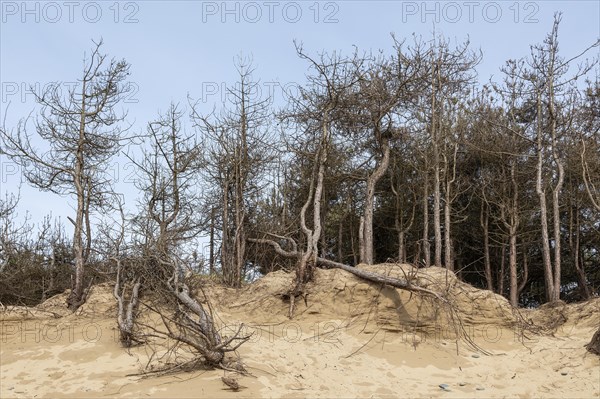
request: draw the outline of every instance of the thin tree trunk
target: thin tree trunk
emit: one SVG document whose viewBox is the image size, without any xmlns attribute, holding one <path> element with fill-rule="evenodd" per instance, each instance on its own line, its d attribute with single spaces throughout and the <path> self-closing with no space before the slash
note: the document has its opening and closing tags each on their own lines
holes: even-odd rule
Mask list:
<svg viewBox="0 0 600 399">
<path fill-rule="evenodd" d="M 245 246 L 246 239 L 245 236 L 245 212 L 243 204 L 243 181 L 241 168 L 241 164 L 237 169 L 236 183 L 235 214 L 235 225 L 236 229 L 234 237 L 235 253 L 235 262 L 232 281 L 230 283 L 233 287 L 238 288 L 241 286 L 242 274 L 244 268 Z"/>
<path fill-rule="evenodd" d="M 580 255 L 580 233 L 579 235 L 580 227 L 579 210 L 577 207 L 575 210 L 576 215 L 575 218 L 575 239 L 573 251 L 574 263 L 579 285 L 580 291 L 583 299 L 588 299 L 592 296 L 588 285 L 585 273 L 583 262 L 579 263 L 582 258 Z"/>
<path fill-rule="evenodd" d="M 214 252 L 215 246 L 215 208 L 211 208 L 211 213 L 210 232 L 209 245 L 210 245 L 209 250 L 209 275 L 213 276 L 215 267 L 215 250 Z"/>
<path fill-rule="evenodd" d="M 84 253 L 82 236 L 83 232 L 85 205 L 84 161 L 85 129 L 85 121 L 86 105 L 85 100 L 86 86 L 84 80 L 82 90 L 82 94 L 79 133 L 78 145 L 76 155 L 76 162 L 74 170 L 73 180 L 75 185 L 77 201 L 76 217 L 74 229 L 73 247 L 75 264 L 75 277 L 72 283 L 72 290 L 67 300 L 68 308 L 72 311 L 74 311 L 85 302 L 83 289 L 84 275 Z"/>
<path fill-rule="evenodd" d="M 441 221 L 441 188 L 440 167 L 441 163 L 440 158 L 440 140 L 442 117 L 442 111 L 437 115 L 437 108 L 442 106 L 442 104 L 437 105 L 436 98 L 437 90 L 441 84 L 441 72 L 439 62 L 437 62 L 435 70 L 437 73 L 437 87 L 435 84 L 436 80 L 432 78 L 432 97 L 431 101 L 432 113 L 432 118 L 431 122 L 433 150 L 434 166 L 433 198 L 434 202 L 433 209 L 434 246 L 434 266 L 442 267 L 442 244 Z"/>
<path fill-rule="evenodd" d="M 398 249 L 398 261 L 403 264 L 407 262 L 406 240 L 405 237 L 406 233 L 410 230 L 414 222 L 416 207 L 416 198 L 412 204 L 411 216 L 406 227 L 402 215 L 402 204 L 400 190 L 402 189 L 400 181 L 397 188 L 395 186 L 394 175 L 392 175 L 390 187 L 396 199 L 395 210 L 395 228 L 397 233 Z"/>
<path fill-rule="evenodd" d="M 509 235 L 509 269 L 510 285 L 509 298 L 510 302 L 513 307 L 518 307 L 518 297 L 517 274 L 517 237 L 515 229 L 511 228 Z"/>
<path fill-rule="evenodd" d="M 548 301 L 552 301 L 556 300 L 553 272 L 551 261 L 549 242 L 547 208 L 545 191 L 543 187 L 542 175 L 543 163 L 542 131 L 541 120 L 542 116 L 540 95 L 538 92 L 537 105 L 538 118 L 537 135 L 537 165 L 536 192 L 539 198 L 540 206 L 540 221 L 541 227 L 542 253 L 544 272 L 544 278 L 546 290 L 546 297 Z"/>
<path fill-rule="evenodd" d="M 434 201 L 433 210 L 434 246 L 434 265 L 440 267 L 442 266 L 442 244 L 441 221 L 441 198 L 440 181 L 439 158 L 439 152 L 436 145 L 434 145 L 434 162 L 435 166 L 434 171 L 434 188 L 433 197 Z"/>
<path fill-rule="evenodd" d="M 229 233 L 229 184 L 228 179 L 229 177 L 227 171 L 224 171 L 223 176 L 223 184 L 222 188 L 223 192 L 222 215 L 222 221 L 221 229 L 222 233 L 221 246 L 221 267 L 224 280 L 229 281 L 231 274 L 231 251 L 229 243 L 230 242 Z"/>
<path fill-rule="evenodd" d="M 428 188 L 428 176 L 425 172 L 425 180 L 423 190 L 424 190 L 423 205 L 423 235 L 422 239 L 423 243 L 422 245 L 423 255 L 423 260 L 426 268 L 431 265 L 431 256 L 429 238 L 429 206 L 428 199 L 429 195 Z"/>
<path fill-rule="evenodd" d="M 406 258 L 405 239 L 405 233 L 403 230 L 399 230 L 398 233 L 398 261 L 403 264 L 407 263 L 406 262 Z"/>
<path fill-rule="evenodd" d="M 312 279 L 318 255 L 318 244 L 322 229 L 321 220 L 321 202 L 323 189 L 323 185 L 329 140 L 329 119 L 328 110 L 325 109 L 322 122 L 322 134 L 318 149 L 316 153 L 309 191 L 309 195 L 301 210 L 300 215 L 301 228 L 306 238 L 306 251 L 304 252 L 296 269 L 296 286 L 291 297 L 302 292 L 304 284 Z M 306 221 L 306 213 L 311 204 L 313 211 L 313 222 L 312 229 L 308 228 Z M 293 315 L 294 303 L 292 298 L 290 309 L 290 319 Z"/>
<path fill-rule="evenodd" d="M 87 194 L 85 199 L 84 212 L 85 237 L 85 248 L 83 257 L 84 259 L 84 263 L 87 263 L 91 252 L 91 233 L 90 212 L 91 214 L 90 206 L 91 208 L 92 190 L 91 183 L 89 177 L 85 179 L 86 183 L 85 187 L 85 191 Z"/>
<path fill-rule="evenodd" d="M 552 191 L 552 198 L 554 230 L 554 282 L 554 293 L 553 300 L 560 300 L 561 276 L 561 231 L 560 208 L 560 195 L 564 181 L 564 167 L 557 150 L 556 129 L 556 118 L 554 114 L 554 103 L 553 86 L 551 82 L 550 105 L 550 113 L 552 121 L 551 125 L 552 137 L 552 153 L 553 159 L 557 166 L 558 172 L 558 180 Z"/>
<path fill-rule="evenodd" d="M 383 155 L 381 160 L 374 172 L 369 177 L 367 181 L 367 189 L 364 212 L 364 258 L 361 259 L 361 263 L 372 264 L 374 260 L 373 225 L 374 200 L 376 184 L 383 176 L 389 167 L 390 155 L 390 150 L 389 143 L 384 140 L 382 144 L 383 150 Z"/>
<path fill-rule="evenodd" d="M 359 253 L 359 261 L 362 263 L 366 256 L 365 253 L 365 236 L 364 231 L 365 223 L 364 218 L 362 215 L 359 219 L 359 231 L 358 235 Z"/>
<path fill-rule="evenodd" d="M 445 266 L 449 271 L 454 271 L 453 249 L 453 245 L 451 237 L 451 224 L 450 209 L 450 205 L 448 200 L 446 200 L 444 206 L 444 230 L 445 252 L 444 256 L 445 262 Z"/>
<path fill-rule="evenodd" d="M 509 221 L 508 225 L 509 235 L 509 259 L 510 289 L 509 296 L 511 305 L 514 307 L 518 307 L 518 292 L 517 269 L 517 234 L 519 223 L 519 214 L 518 187 L 515 175 L 516 169 L 514 162 L 511 162 L 510 175 L 511 173 L 512 197 L 509 209 Z"/>
<path fill-rule="evenodd" d="M 360 255 L 360 243 L 359 246 L 358 252 L 356 247 L 357 241 L 355 234 L 355 226 L 353 222 L 354 218 L 351 219 L 351 224 L 349 232 L 350 232 L 350 236 L 351 246 L 352 250 L 353 264 L 356 265 L 359 263 Z M 358 238 L 359 242 L 361 238 Z"/>
<path fill-rule="evenodd" d="M 506 243 L 503 241 L 501 245 L 501 250 L 500 248 L 501 256 L 501 261 L 499 277 L 498 282 L 498 293 L 503 296 L 504 296 L 504 288 L 505 272 L 506 274 L 505 267 L 505 261 Z"/>
<path fill-rule="evenodd" d="M 487 285 L 487 289 L 494 292 L 494 287 L 491 266 L 490 258 L 489 235 L 489 208 L 486 202 L 485 206 L 483 200 L 482 202 L 480 214 L 480 223 L 482 227 L 483 231 L 484 251 L 484 261 L 485 273 Z"/>
<path fill-rule="evenodd" d="M 453 185 L 456 180 L 456 168 L 458 147 L 455 143 L 452 158 L 451 176 L 447 158 L 444 154 L 445 186 L 444 217 L 444 234 L 445 252 L 444 256 L 445 266 L 448 270 L 454 271 L 454 251 L 451 233 L 451 215 L 453 199 L 452 188 Z"/>
<path fill-rule="evenodd" d="M 343 223 L 341 219 L 338 224 L 338 239 L 337 246 L 338 252 L 337 256 L 340 263 L 343 263 L 343 244 L 342 246 L 343 238 Z"/>
<path fill-rule="evenodd" d="M 521 282 L 519 283 L 517 296 L 519 297 L 526 286 L 528 281 L 528 261 L 527 252 L 525 248 L 524 247 L 522 256 L 523 258 L 523 274 Z"/>
</svg>

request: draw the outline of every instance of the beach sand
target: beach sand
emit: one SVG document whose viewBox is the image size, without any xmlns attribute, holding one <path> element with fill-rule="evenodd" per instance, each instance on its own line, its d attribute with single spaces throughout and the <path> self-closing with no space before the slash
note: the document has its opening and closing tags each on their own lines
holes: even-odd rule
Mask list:
<svg viewBox="0 0 600 399">
<path fill-rule="evenodd" d="M 292 274 L 277 271 L 238 291 L 210 284 L 207 289 L 216 310 L 222 335 L 231 334 L 241 322 L 252 336 L 237 352 L 250 376 L 238 376 L 230 371 L 204 369 L 159 376 L 141 376 L 147 365 L 159 362 L 151 357 L 155 346 L 143 345 L 128 350 L 121 347 L 117 338 L 114 301 L 109 284 L 93 287 L 88 303 L 72 315 L 64 307 L 65 292 L 34 308 L 10 307 L 0 314 L 0 398 L 122 397 L 293 398 L 396 398 L 400 397 L 493 398 L 600 398 L 600 357 L 586 352 L 585 347 L 600 324 L 600 297 L 581 304 L 546 306 L 533 310 L 513 310 L 501 296 L 466 285 L 439 268 L 413 270 L 408 266 L 387 264 L 363 267 L 388 274 L 414 272 L 420 285 L 441 290 L 443 285 L 451 295 L 455 309 L 453 315 L 461 320 L 462 328 L 456 327 L 449 312 L 429 301 L 402 291 L 369 284 L 341 270 L 318 270 L 315 282 L 309 285 L 306 301 L 299 301 L 294 320 L 287 317 L 288 305 L 280 296 L 290 285 Z M 224 376 L 236 377 L 243 388 L 235 393 L 220 380 Z"/>
</svg>

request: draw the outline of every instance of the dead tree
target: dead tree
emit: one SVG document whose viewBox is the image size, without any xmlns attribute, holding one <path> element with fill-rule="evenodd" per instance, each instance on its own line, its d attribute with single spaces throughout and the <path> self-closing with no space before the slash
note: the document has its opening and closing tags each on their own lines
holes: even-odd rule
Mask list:
<svg viewBox="0 0 600 399">
<path fill-rule="evenodd" d="M 267 115 L 271 101 L 270 97 L 256 98 L 256 93 L 260 93 L 260 87 L 252 77 L 254 69 L 250 60 L 239 58 L 236 63 L 238 82 L 227 90 L 227 102 L 220 114 L 203 115 L 200 111 L 199 103 L 192 104 L 192 118 L 195 126 L 204 137 L 206 144 L 204 155 L 204 162 L 206 166 L 202 171 L 208 184 L 214 187 L 214 195 L 207 196 L 207 208 L 220 209 L 220 216 L 213 211 L 211 218 L 211 251 L 215 244 L 215 226 L 220 234 L 220 257 L 221 269 L 225 283 L 233 287 L 239 288 L 243 282 L 247 263 L 246 239 L 252 205 L 264 182 L 265 170 L 274 158 L 271 146 L 275 140 L 269 131 Z"/>
<path fill-rule="evenodd" d="M 596 65 L 596 61 L 583 63 L 578 66 L 570 77 L 572 63 L 580 58 L 591 49 L 600 46 L 600 40 L 566 61 L 559 53 L 558 32 L 562 14 L 556 13 L 554 19 L 553 26 L 542 45 L 533 46 L 528 63 L 531 69 L 526 76 L 536 103 L 536 153 L 537 159 L 536 192 L 539 198 L 542 233 L 542 250 L 547 301 L 556 301 L 560 299 L 562 269 L 561 251 L 562 235 L 561 217 L 562 193 L 565 177 L 565 168 L 564 151 L 561 147 L 568 129 L 568 119 L 561 115 L 565 101 L 571 101 L 566 88 L 585 75 Z M 547 200 L 547 187 L 550 187 L 553 238 L 550 237 L 549 216 Z M 552 259 L 550 241 L 554 250 L 554 259 Z"/>
<path fill-rule="evenodd" d="M 405 237 L 412 227 L 414 223 L 417 203 L 416 187 L 412 186 L 407 190 L 403 189 L 401 178 L 397 178 L 402 170 L 402 166 L 398 166 L 398 158 L 396 155 L 393 159 L 390 180 L 390 187 L 395 199 L 395 203 L 394 226 L 397 234 L 398 250 L 398 261 L 401 263 L 407 263 L 407 258 L 406 241 Z M 407 202 L 411 204 L 410 217 L 406 221 L 404 215 Z"/>
<path fill-rule="evenodd" d="M 135 321 L 139 314 L 139 304 L 143 286 L 143 266 L 140 261 L 140 257 L 127 256 L 128 249 L 125 243 L 126 220 L 121 199 L 117 199 L 120 221 L 108 220 L 100 227 L 100 239 L 102 248 L 99 252 L 116 266 L 116 280 L 113 290 L 113 295 L 117 303 L 117 326 L 119 330 L 119 340 L 122 345 L 127 348 L 144 341 L 135 329 L 136 325 Z"/>
<path fill-rule="evenodd" d="M 364 60 L 357 57 L 344 58 L 337 54 L 329 55 L 321 55 L 319 59 L 313 59 L 303 51 L 302 46 L 296 43 L 296 50 L 299 57 L 307 62 L 314 75 L 309 75 L 307 85 L 299 88 L 299 94 L 295 97 L 291 96 L 291 108 L 282 114 L 282 119 L 300 131 L 302 136 L 298 138 L 300 148 L 297 152 L 310 166 L 311 170 L 307 196 L 300 211 L 300 229 L 304 238 L 304 249 L 298 258 L 294 288 L 290 292 L 290 318 L 293 314 L 295 298 L 303 294 L 305 284 L 313 278 L 313 270 L 316 265 L 319 252 L 319 245 L 323 229 L 322 212 L 322 199 L 328 159 L 333 133 L 340 114 L 340 109 L 347 98 L 349 90 L 357 83 L 360 77 L 360 67 Z M 307 222 L 312 214 L 312 223 Z"/>
<path fill-rule="evenodd" d="M 7 132 L 3 126 L 0 130 L 0 138 L 3 145 L 2 152 L 22 167 L 25 176 L 29 183 L 42 190 L 65 196 L 72 195 L 77 199 L 75 220 L 68 218 L 74 223 L 73 250 L 75 261 L 75 275 L 72 281 L 72 289 L 67 301 L 68 307 L 74 311 L 87 300 L 84 284 L 84 267 L 90 251 L 91 236 L 90 213 L 93 209 L 105 205 L 108 193 L 112 192 L 107 173 L 110 158 L 119 151 L 123 144 L 123 131 L 118 125 L 126 115 L 117 115 L 115 109 L 130 87 L 124 83 L 129 73 L 129 64 L 123 60 L 109 60 L 99 51 L 103 42 L 94 43 L 91 54 L 85 61 L 81 79 L 76 87 L 70 88 L 66 96 L 62 96 L 61 87 L 53 86 L 44 92 L 34 92 L 36 101 L 42 108 L 39 116 L 33 123 L 36 136 L 50 146 L 48 151 L 42 153 L 32 141 L 29 117 L 21 120 L 15 132 Z"/>
<path fill-rule="evenodd" d="M 186 244 L 199 234 L 203 225 L 203 220 L 195 208 L 200 202 L 196 188 L 199 169 L 202 165 L 201 148 L 192 135 L 185 135 L 182 123 L 182 114 L 177 105 L 172 104 L 164 115 L 148 125 L 148 134 L 152 142 L 152 148 L 146 151 L 143 160 L 134 162 L 139 166 L 141 177 L 137 184 L 144 194 L 144 211 L 139 217 L 142 228 L 139 235 L 145 236 L 141 251 L 145 266 L 133 281 L 133 291 L 141 280 L 148 294 L 142 303 L 144 308 L 158 315 L 163 325 L 158 327 L 138 319 L 134 321 L 138 328 L 152 331 L 146 337 L 156 336 L 173 339 L 175 347 L 182 344 L 188 347 L 194 355 L 189 364 L 193 366 L 199 363 L 225 368 L 225 353 L 235 350 L 249 338 L 241 335 L 242 326 L 231 338 L 223 340 L 214 323 L 214 316 L 208 299 L 200 285 L 190 286 L 187 275 L 191 275 L 185 256 Z"/>
<path fill-rule="evenodd" d="M 598 122 L 600 116 L 597 111 L 598 107 L 597 98 L 600 98 L 600 87 L 596 81 L 595 87 L 588 88 L 588 104 L 582 108 L 585 110 L 584 114 L 586 131 L 590 132 L 590 137 L 581 137 L 581 144 L 582 148 L 581 155 L 581 159 L 582 173 L 586 192 L 593 207 L 596 211 L 600 213 L 600 191 L 593 180 L 592 176 L 597 176 L 598 171 L 600 171 L 600 160 L 598 148 L 599 146 L 597 138 L 600 128 Z M 595 333 L 590 341 L 586 346 L 587 350 L 600 356 L 600 327 Z M 577 269 L 579 273 L 584 274 L 582 269 L 576 264 Z M 582 278 L 584 286 L 587 290 L 586 282 Z M 576 241 L 579 242 L 579 236 Z"/>
<path fill-rule="evenodd" d="M 415 111 L 424 124 L 428 132 L 428 144 L 431 148 L 433 175 L 433 219 L 434 241 L 434 265 L 443 266 L 453 271 L 452 241 L 450 233 L 452 205 L 454 200 L 453 187 L 456 183 L 455 169 L 457 144 L 455 133 L 458 129 L 452 125 L 456 119 L 455 115 L 465 92 L 474 86 L 475 78 L 475 68 L 482 56 L 470 50 L 468 41 L 452 48 L 448 40 L 434 37 L 429 49 L 416 56 L 428 64 L 424 79 L 428 86 Z M 446 250 L 444 264 L 441 260 L 444 246 Z M 442 208 L 444 212 L 444 220 L 442 223 Z"/>
<path fill-rule="evenodd" d="M 215 325 L 212 309 L 204 291 L 200 290 L 202 294 L 202 301 L 206 303 L 207 310 L 190 292 L 188 285 L 180 279 L 179 267 L 176 262 L 172 262 L 173 275 L 167 282 L 168 288 L 177 299 L 178 311 L 174 319 L 168 320 L 163 316 L 163 320 L 167 329 L 167 336 L 192 347 L 202 358 L 207 365 L 227 369 L 231 367 L 225 363 L 225 353 L 236 351 L 251 336 L 241 335 L 244 325 L 241 324 L 235 333 L 224 341 Z"/>
</svg>

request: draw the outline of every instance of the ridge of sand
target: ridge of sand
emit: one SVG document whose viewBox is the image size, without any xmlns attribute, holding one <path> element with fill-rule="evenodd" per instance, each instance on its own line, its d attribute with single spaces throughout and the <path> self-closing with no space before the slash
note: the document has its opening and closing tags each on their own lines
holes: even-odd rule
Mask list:
<svg viewBox="0 0 600 399">
<path fill-rule="evenodd" d="M 137 373 L 146 365 L 150 352 L 144 345 L 127 351 L 118 345 L 114 317 L 115 307 L 110 284 L 94 286 L 86 304 L 72 315 L 65 308 L 66 292 L 34 308 L 11 307 L 0 313 L 0 397 L 240 397 L 324 397 L 394 398 L 401 397 L 509 397 L 530 398 L 573 397 L 600 397 L 600 357 L 586 353 L 584 347 L 600 324 L 600 298 L 577 304 L 556 303 L 533 310 L 514 310 L 502 296 L 461 283 L 452 273 L 440 268 L 415 269 L 407 265 L 383 264 L 359 267 L 393 276 L 413 275 L 417 283 L 439 292 L 447 290 L 470 338 L 490 355 L 478 352 L 462 340 L 456 341 L 456 330 L 448 324 L 451 316 L 430 301 L 400 290 L 378 287 L 341 270 L 316 270 L 316 281 L 308 285 L 306 302 L 299 300 L 295 320 L 287 319 L 288 305 L 281 297 L 290 286 L 293 275 L 282 271 L 272 273 L 238 291 L 210 284 L 206 288 L 217 311 L 224 336 L 243 322 L 254 336 L 238 352 L 253 377 L 242 377 L 239 383 L 247 388 L 237 392 L 226 390 L 220 379 L 224 371 L 205 370 L 147 379 L 127 375 Z M 445 391 L 439 384 L 448 384 Z"/>
</svg>

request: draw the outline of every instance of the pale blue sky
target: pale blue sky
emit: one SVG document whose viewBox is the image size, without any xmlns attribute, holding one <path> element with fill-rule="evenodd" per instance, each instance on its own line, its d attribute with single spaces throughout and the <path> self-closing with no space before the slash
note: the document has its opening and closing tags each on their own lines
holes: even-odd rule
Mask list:
<svg viewBox="0 0 600 399">
<path fill-rule="evenodd" d="M 207 111 L 220 95 L 205 91 L 236 79 L 232 60 L 240 53 L 253 56 L 257 78 L 261 79 L 266 93 L 275 81 L 284 84 L 302 83 L 307 65 L 296 57 L 292 39 L 301 41 L 308 52 L 339 50 L 350 53 L 355 45 L 362 50 L 391 49 L 391 31 L 399 38 L 416 34 L 430 39 L 433 29 L 453 40 L 462 41 L 469 37 L 473 47 L 483 50 L 484 59 L 478 69 L 481 81 L 487 81 L 510 58 L 520 58 L 529 54 L 529 44 L 540 43 L 551 28 L 554 11 L 563 11 L 563 19 L 560 29 L 560 48 L 565 57 L 575 55 L 600 37 L 600 3 L 596 1 L 427 1 L 242 1 L 122 1 L 26 2 L 1 0 L 0 5 L 0 45 L 1 119 L 10 103 L 6 119 L 9 128 L 35 107 L 32 97 L 23 90 L 31 84 L 43 85 L 56 81 L 73 82 L 79 77 L 84 52 L 91 48 L 91 39 L 104 38 L 104 51 L 117 58 L 126 58 L 132 65 L 131 80 L 139 90 L 125 106 L 129 111 L 129 119 L 138 131 L 171 101 L 186 103 L 187 93 L 196 98 L 205 97 Z M 56 216 L 73 215 L 68 201 L 30 189 L 23 184 L 20 212 L 31 211 L 36 222 L 50 211 Z M 10 162 L 1 157 L 0 194 L 17 191 L 19 175 L 14 173 Z M 130 170 L 121 162 L 117 167 L 122 179 Z M 275 101 L 283 101 L 281 91 L 275 91 Z M 127 200 L 133 206 L 133 197 Z"/>
</svg>

